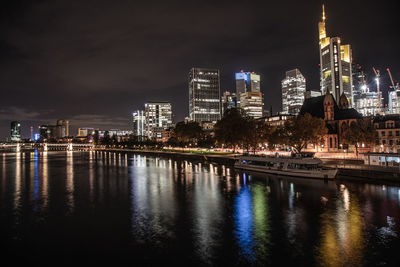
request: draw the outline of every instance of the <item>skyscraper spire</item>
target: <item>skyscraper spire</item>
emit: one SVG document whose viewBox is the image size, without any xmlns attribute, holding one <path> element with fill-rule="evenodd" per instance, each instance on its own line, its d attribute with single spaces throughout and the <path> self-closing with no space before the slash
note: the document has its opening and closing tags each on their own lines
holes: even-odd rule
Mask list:
<svg viewBox="0 0 400 267">
<path fill-rule="evenodd" d="M 325 25 L 326 17 L 324 4 L 322 4 L 322 22 L 321 20 L 318 24 L 319 30 L 319 35 L 320 43 L 321 47 L 323 47 L 327 45 L 329 41 L 330 40 L 325 40 L 327 36 L 326 31 Z"/>
</svg>

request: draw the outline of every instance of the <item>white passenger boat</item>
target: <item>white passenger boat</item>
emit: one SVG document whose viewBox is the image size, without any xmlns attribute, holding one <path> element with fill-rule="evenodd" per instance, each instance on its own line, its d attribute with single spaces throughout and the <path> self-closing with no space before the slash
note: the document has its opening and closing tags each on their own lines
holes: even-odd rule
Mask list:
<svg viewBox="0 0 400 267">
<path fill-rule="evenodd" d="M 307 157 L 277 157 L 255 156 L 241 156 L 237 158 L 234 166 L 237 168 L 246 170 L 262 172 L 274 174 L 308 178 L 334 179 L 337 173 L 338 169 L 323 169 L 321 166 L 322 162 L 320 159 Z"/>
</svg>

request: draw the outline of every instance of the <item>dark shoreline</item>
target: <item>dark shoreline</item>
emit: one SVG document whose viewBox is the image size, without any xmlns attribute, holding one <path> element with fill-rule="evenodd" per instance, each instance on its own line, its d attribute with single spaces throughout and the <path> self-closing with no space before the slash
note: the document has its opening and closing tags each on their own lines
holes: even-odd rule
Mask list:
<svg viewBox="0 0 400 267">
<path fill-rule="evenodd" d="M 235 158 L 233 154 L 229 155 L 225 154 L 226 155 L 208 154 L 200 154 L 180 152 L 164 151 L 140 150 L 131 149 L 105 148 L 107 149 L 99 148 L 95 148 L 96 151 L 119 152 L 126 152 L 139 154 L 157 156 L 161 157 L 164 156 L 176 159 L 197 160 L 201 161 L 221 164 L 230 165 L 234 165 Z"/>
<path fill-rule="evenodd" d="M 166 157 L 183 160 L 196 160 L 200 161 L 234 166 L 234 154 L 226 154 L 222 155 L 214 154 L 201 154 L 180 152 L 164 151 L 141 150 L 113 148 L 96 148 L 95 151 L 116 152 L 125 152 L 163 157 Z M 363 169 L 357 169 L 345 168 L 338 166 L 339 171 L 335 180 L 340 181 L 349 181 L 363 183 L 385 184 L 390 185 L 400 185 L 400 172 L 390 172 L 377 170 Z"/>
</svg>

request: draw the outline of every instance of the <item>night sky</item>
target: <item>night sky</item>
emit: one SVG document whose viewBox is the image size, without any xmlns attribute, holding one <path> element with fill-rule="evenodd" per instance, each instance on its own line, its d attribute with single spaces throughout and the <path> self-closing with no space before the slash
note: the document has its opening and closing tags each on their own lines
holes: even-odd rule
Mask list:
<svg viewBox="0 0 400 267">
<path fill-rule="evenodd" d="M 182 120 L 188 113 L 188 94 L 187 75 L 191 66 L 221 69 L 221 89 L 234 91 L 234 73 L 243 69 L 260 73 L 262 81 L 261 88 L 265 95 L 265 105 L 268 110 L 271 104 L 275 113 L 281 109 L 280 83 L 286 71 L 297 67 L 306 76 L 308 89 L 319 89 L 318 22 L 321 16 L 321 1 L 170 1 L 70 1 L 57 0 L 39 1 L 27 1 L 13 0 L 6 4 L 2 3 L 0 21 L 0 139 L 9 138 L 10 120 L 22 121 L 24 137 L 29 137 L 29 126 L 37 126 L 41 124 L 55 124 L 56 119 L 69 119 L 72 126 L 72 134 L 76 134 L 76 127 L 90 127 L 131 129 L 131 112 L 142 108 L 146 101 L 172 101 L 175 122 Z M 385 69 L 390 67 L 396 81 L 400 80 L 399 10 L 396 1 L 340 1 L 327 0 L 326 4 L 328 36 L 342 36 L 342 42 L 352 44 L 354 61 L 365 66 L 372 80 L 372 65 L 380 69 L 383 75 L 383 87 L 387 89 L 389 82 Z"/>
</svg>

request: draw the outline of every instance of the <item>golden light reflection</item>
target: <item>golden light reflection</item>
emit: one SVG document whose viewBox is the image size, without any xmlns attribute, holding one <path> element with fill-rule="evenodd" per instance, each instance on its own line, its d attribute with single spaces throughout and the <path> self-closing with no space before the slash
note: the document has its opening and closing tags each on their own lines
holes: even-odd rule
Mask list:
<svg viewBox="0 0 400 267">
<path fill-rule="evenodd" d="M 173 228 L 175 224 L 175 220 L 177 216 L 177 206 L 173 178 L 170 170 L 160 167 L 155 167 L 155 161 L 149 160 L 153 166 L 152 168 L 146 168 L 146 158 L 141 156 L 136 156 L 136 162 L 132 166 L 130 180 L 131 184 L 132 210 L 132 232 L 137 240 L 145 240 L 150 236 L 156 239 L 164 238 L 173 234 Z M 165 160 L 159 159 L 157 164 L 161 166 L 165 164 Z"/>
<path fill-rule="evenodd" d="M 16 153 L 15 175 L 15 182 L 14 201 L 14 210 L 17 210 L 19 207 L 21 199 L 21 157 L 20 153 Z"/>
<path fill-rule="evenodd" d="M 36 201 L 38 196 L 38 194 L 37 187 L 35 187 L 35 183 L 38 183 L 38 178 L 39 180 L 38 173 L 37 157 L 35 157 L 35 153 L 31 151 L 29 159 L 30 160 L 29 169 L 30 173 L 29 178 L 29 184 L 31 199 Z M 24 152 L 23 155 L 21 156 L 24 156 Z M 21 165 L 24 166 L 25 164 Z"/>
<path fill-rule="evenodd" d="M 6 188 L 6 155 L 4 152 L 2 155 L 2 194 L 4 195 Z"/>
<path fill-rule="evenodd" d="M 89 154 L 89 198 L 92 203 L 94 199 L 94 165 L 93 154 L 91 151 Z"/>
<path fill-rule="evenodd" d="M 220 184 L 215 180 L 221 178 L 216 175 L 216 170 L 211 163 L 209 166 L 209 172 L 203 172 L 196 174 L 196 178 L 193 182 L 193 205 L 195 225 L 196 240 L 195 244 L 196 250 L 205 263 L 210 263 L 211 258 L 215 256 L 217 242 L 216 244 L 215 240 L 221 239 L 220 232 L 216 229 L 220 229 L 221 225 L 223 213 L 221 202 Z"/>
<path fill-rule="evenodd" d="M 42 155 L 42 188 L 41 192 L 43 203 L 43 209 L 47 208 L 49 199 L 48 190 L 48 153 L 46 150 Z"/>
<path fill-rule="evenodd" d="M 362 254 L 364 247 L 364 237 L 363 233 L 364 223 L 362 217 L 359 201 L 356 195 L 351 195 L 347 188 L 341 184 L 339 197 L 336 201 L 337 211 L 332 211 L 326 210 L 321 217 L 321 241 L 317 250 L 318 252 L 317 260 L 321 266 L 362 266 Z"/>
<path fill-rule="evenodd" d="M 74 208 L 74 175 L 73 156 L 73 152 L 71 151 L 67 151 L 67 157 L 66 176 L 66 183 L 67 201 L 68 212 L 73 212 Z"/>
</svg>

